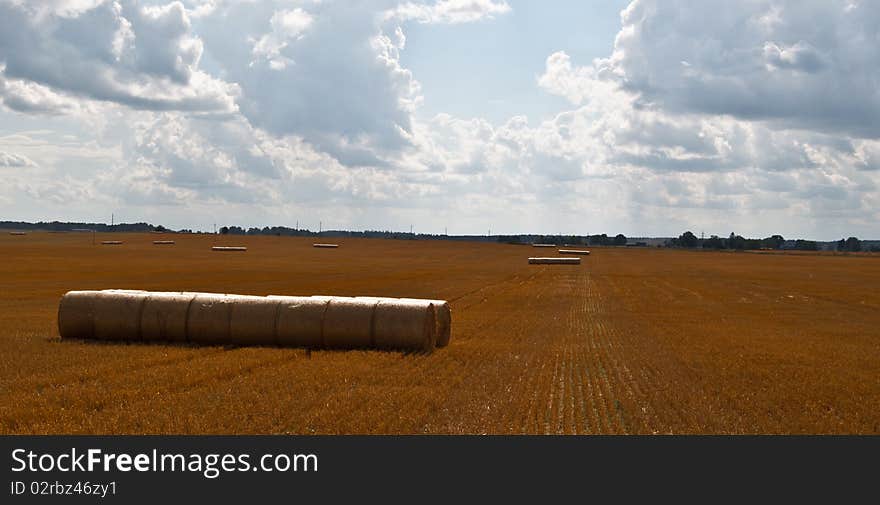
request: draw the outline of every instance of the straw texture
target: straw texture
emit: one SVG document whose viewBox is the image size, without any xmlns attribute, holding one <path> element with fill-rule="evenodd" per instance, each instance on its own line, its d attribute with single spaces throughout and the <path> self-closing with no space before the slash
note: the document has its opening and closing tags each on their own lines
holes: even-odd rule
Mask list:
<svg viewBox="0 0 880 505">
<path fill-rule="evenodd" d="M 337 297 L 330 300 L 324 316 L 323 327 L 323 343 L 325 347 L 344 348 L 371 347 L 375 344 L 372 339 L 372 326 L 374 310 L 377 302 L 350 298 Z"/>
<path fill-rule="evenodd" d="M 230 327 L 229 340 L 242 345 L 262 345 L 277 344 L 276 333 L 276 318 L 280 301 L 257 296 L 247 296 L 233 295 L 231 302 Z"/>
<path fill-rule="evenodd" d="M 436 333 L 435 312 L 433 304 L 426 300 L 415 300 L 387 299 L 376 302 L 373 317 L 373 341 L 376 347 L 385 349 L 404 348 L 421 351 L 430 351 L 436 346 Z"/>
<path fill-rule="evenodd" d="M 210 294 L 197 294 L 191 302 L 187 319 L 187 340 L 194 343 L 211 344 L 233 343 L 231 339 L 230 324 L 234 295 Z"/>
<path fill-rule="evenodd" d="M 154 292 L 148 295 L 143 307 L 141 318 L 141 338 L 145 341 L 160 341 L 183 342 L 187 341 L 187 319 L 190 303 L 195 299 L 196 293 L 185 294 L 181 293 Z"/>
<path fill-rule="evenodd" d="M 76 338 L 89 339 L 94 338 L 94 302 L 97 296 L 95 291 L 71 291 L 62 296 L 59 304 L 58 321 L 59 333 L 62 339 L 67 338 Z"/>
<path fill-rule="evenodd" d="M 307 347 L 324 347 L 322 335 L 324 316 L 330 301 L 317 298 L 285 296 L 269 296 L 268 299 L 278 299 L 277 340 L 279 345 L 285 345 Z"/>
<path fill-rule="evenodd" d="M 95 296 L 93 308 L 94 333 L 93 338 L 101 340 L 141 340 L 140 325 L 141 313 L 146 296 L 142 293 L 126 292 L 98 292 Z"/>
</svg>

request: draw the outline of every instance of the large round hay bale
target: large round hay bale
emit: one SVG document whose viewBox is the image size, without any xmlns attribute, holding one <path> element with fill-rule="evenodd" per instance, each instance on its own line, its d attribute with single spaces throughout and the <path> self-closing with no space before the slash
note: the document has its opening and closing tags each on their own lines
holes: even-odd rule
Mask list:
<svg viewBox="0 0 880 505">
<path fill-rule="evenodd" d="M 235 296 L 231 305 L 230 328 L 230 340 L 243 345 L 265 345 L 278 343 L 276 339 L 278 311 L 281 300 L 257 296 Z"/>
<path fill-rule="evenodd" d="M 277 340 L 280 345 L 286 345 L 316 348 L 324 346 L 322 336 L 324 317 L 330 301 L 330 297 L 305 297 L 283 296 L 270 296 L 266 298 L 280 301 L 277 307 L 278 312 L 277 323 Z"/>
<path fill-rule="evenodd" d="M 401 298 L 401 300 L 412 301 L 426 301 L 431 303 L 435 312 L 436 334 L 436 347 L 446 347 L 449 343 L 451 336 L 451 309 L 447 300 L 429 299 Z"/>
<path fill-rule="evenodd" d="M 186 292 L 150 292 L 138 290 L 107 290 L 103 291 L 75 291 L 65 294 L 59 305 L 58 321 L 61 338 L 92 338 L 110 340 L 136 340 L 251 345 L 271 344 L 334 348 L 391 348 L 427 351 L 438 345 L 438 339 L 447 342 L 450 324 L 448 305 L 445 301 L 433 300 L 362 297 L 358 298 L 321 296 L 307 297 L 270 296 L 266 297 Z"/>
<path fill-rule="evenodd" d="M 155 292 L 150 294 L 144 303 L 141 319 L 141 338 L 145 341 L 160 341 L 183 342 L 187 341 L 187 316 L 190 306 L 196 295 L 195 293 Z"/>
<path fill-rule="evenodd" d="M 146 293 L 130 292 L 113 292 L 103 291 L 98 293 L 95 299 L 93 312 L 94 324 L 94 331 L 93 338 L 101 340 L 141 340 L 140 324 L 143 307 L 147 297 Z"/>
<path fill-rule="evenodd" d="M 372 329 L 374 310 L 377 302 L 370 300 L 358 300 L 354 298 L 346 298 L 340 297 L 330 299 L 325 313 L 323 325 L 323 346 L 330 348 L 348 348 L 369 347 L 374 345 Z"/>
<path fill-rule="evenodd" d="M 420 351 L 431 351 L 435 346 L 437 335 L 437 328 L 435 318 L 435 307 L 430 301 L 424 300 L 419 301 L 396 299 L 385 299 L 376 303 L 373 320 L 373 345 L 379 348 L 390 349 L 396 348 Z"/>
<path fill-rule="evenodd" d="M 197 294 L 190 304 L 187 320 L 187 338 L 190 342 L 206 344 L 217 344 L 232 343 L 230 339 L 230 327 L 232 308 L 235 297 L 221 294 Z"/>
<path fill-rule="evenodd" d="M 448 302 L 444 300 L 431 300 L 435 305 L 436 310 L 437 336 L 436 347 L 446 347 L 449 343 L 451 336 L 451 309 Z"/>
<path fill-rule="evenodd" d="M 59 333 L 62 339 L 89 339 L 94 338 L 94 303 L 98 296 L 96 291 L 70 291 L 63 295 L 59 303 L 58 318 Z"/>
</svg>

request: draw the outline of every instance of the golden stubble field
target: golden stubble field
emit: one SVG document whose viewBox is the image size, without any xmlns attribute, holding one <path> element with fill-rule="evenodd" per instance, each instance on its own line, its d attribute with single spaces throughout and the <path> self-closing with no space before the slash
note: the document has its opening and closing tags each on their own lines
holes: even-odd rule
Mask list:
<svg viewBox="0 0 880 505">
<path fill-rule="evenodd" d="M 92 235 L 35 233 L 12 237 L 3 231 L 0 242 L 0 433 L 178 434 L 249 433 L 880 433 L 880 257 L 687 252 L 674 250 L 598 248 L 578 266 L 527 265 L 526 258 L 537 251 L 529 247 L 483 243 L 339 239 L 340 249 L 312 249 L 313 239 L 195 235 L 111 234 L 96 239 L 125 241 L 121 246 L 92 246 Z M 451 346 L 428 355 L 386 352 L 62 342 L 56 334 L 57 301 L 67 290 L 109 288 L 208 291 L 255 294 L 406 296 L 449 299 L 454 313 Z M 211 253 L 210 245 L 247 245 L 247 253 Z M 176 246 L 153 246 L 152 239 L 176 239 Z"/>
</svg>

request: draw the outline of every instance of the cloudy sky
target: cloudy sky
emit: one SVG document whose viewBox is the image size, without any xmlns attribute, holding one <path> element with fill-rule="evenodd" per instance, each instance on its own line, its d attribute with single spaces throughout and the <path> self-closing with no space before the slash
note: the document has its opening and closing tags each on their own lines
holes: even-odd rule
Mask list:
<svg viewBox="0 0 880 505">
<path fill-rule="evenodd" d="M 211 229 L 214 224 L 281 225 L 317 228 L 388 229 L 456 233 L 624 233 L 630 236 L 667 236 L 691 229 L 698 233 L 836 239 L 843 236 L 880 237 L 880 2 L 865 0 L 636 0 L 631 2 L 604 0 L 183 0 L 0 0 L 0 219 L 110 221 L 147 221 L 176 228 Z"/>
</svg>

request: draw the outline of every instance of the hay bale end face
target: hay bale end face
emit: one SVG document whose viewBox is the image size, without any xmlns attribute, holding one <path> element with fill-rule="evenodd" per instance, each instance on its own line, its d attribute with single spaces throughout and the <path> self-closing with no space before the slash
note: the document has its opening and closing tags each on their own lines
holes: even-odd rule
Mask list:
<svg viewBox="0 0 880 505">
<path fill-rule="evenodd" d="M 559 254 L 580 255 L 590 255 L 590 251 L 588 250 L 584 250 L 564 249 L 559 249 L 558 252 Z"/>
<path fill-rule="evenodd" d="M 392 349 L 402 347 L 408 347 L 423 351 L 430 351 L 436 346 L 437 338 L 437 329 L 435 317 L 436 312 L 431 301 L 425 300 L 416 300 L 387 299 L 379 301 L 374 307 L 372 324 L 373 343 L 377 348 Z"/>
<path fill-rule="evenodd" d="M 152 242 L 155 245 L 174 245 L 176 241 L 172 240 L 156 240 Z"/>
<path fill-rule="evenodd" d="M 338 244 L 320 243 L 319 243 L 312 244 L 313 247 L 318 248 L 338 248 L 339 246 Z"/>
<path fill-rule="evenodd" d="M 228 252 L 246 252 L 248 247 L 243 246 L 213 246 L 211 251 Z"/>
<path fill-rule="evenodd" d="M 533 257 L 528 259 L 528 264 L 569 264 L 578 265 L 581 263 L 581 259 L 577 257 L 570 258 L 556 257 Z"/>
<path fill-rule="evenodd" d="M 186 292 L 154 292 L 135 290 L 105 290 L 101 291 L 71 291 L 63 296 L 59 305 L 58 324 L 62 339 L 88 339 L 187 342 L 202 344 L 279 345 L 325 348 L 372 348 L 428 351 L 448 344 L 451 324 L 451 315 L 447 301 L 418 299 L 317 296 L 310 297 L 272 296 L 268 297 Z"/>
<path fill-rule="evenodd" d="M 451 309 L 448 302 L 445 300 L 430 299 L 425 301 L 431 302 L 433 308 L 435 313 L 435 320 L 437 337 L 436 344 L 437 347 L 446 347 L 450 341 L 451 335 Z M 416 301 L 421 301 L 421 299 L 405 298 L 401 300 Z"/>
</svg>

